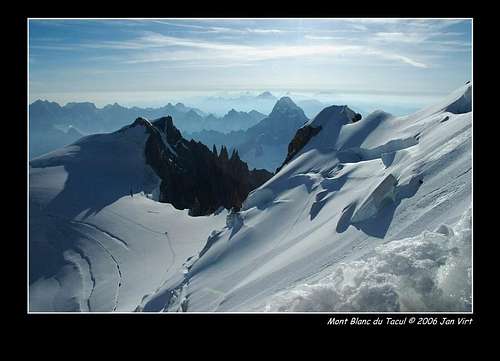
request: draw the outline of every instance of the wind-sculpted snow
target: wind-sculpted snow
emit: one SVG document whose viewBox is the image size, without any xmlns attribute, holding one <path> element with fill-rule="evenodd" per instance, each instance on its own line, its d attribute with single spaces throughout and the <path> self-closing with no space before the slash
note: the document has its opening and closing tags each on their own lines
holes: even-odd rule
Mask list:
<svg viewBox="0 0 500 361">
<path fill-rule="evenodd" d="M 350 118 L 355 114 L 346 107 L 330 107 L 309 122 L 323 127 L 276 175 L 249 195 L 237 217 L 220 229 L 207 241 L 202 253 L 193 259 L 183 279 L 166 286 L 156 297 L 165 300 L 169 294 L 184 294 L 183 311 L 261 311 L 266 309 L 264 300 L 272 300 L 268 310 L 291 311 L 337 310 L 350 311 L 391 311 L 414 310 L 439 311 L 470 310 L 471 282 L 458 282 L 470 266 L 470 232 L 457 225 L 454 236 L 441 224 L 455 224 L 471 205 L 471 113 L 451 113 L 446 108 L 462 96 L 455 93 L 442 103 L 406 117 L 398 117 L 379 111 L 353 123 Z M 335 281 L 326 281 L 325 275 L 335 273 Z M 160 310 L 171 309 L 162 300 Z M 346 275 L 344 279 L 337 281 L 340 274 Z"/>
<path fill-rule="evenodd" d="M 84 149 L 89 137 L 70 147 L 34 161 L 30 170 L 30 310 L 183 312 L 297 311 L 471 311 L 471 286 L 472 113 L 470 107 L 471 84 L 467 84 L 438 104 L 404 117 L 395 117 L 379 110 L 353 123 L 355 113 L 345 106 L 327 108 L 307 123 L 322 129 L 302 145 L 275 175 L 249 194 L 239 211 L 218 211 L 210 216 L 192 217 L 170 205 L 152 201 L 144 184 L 145 159 L 136 156 L 116 163 L 123 176 L 118 182 L 120 190 L 112 188 L 111 178 L 100 178 L 99 173 L 113 167 L 112 158 L 103 156 L 93 165 L 90 158 L 100 156 L 92 149 Z M 133 197 L 127 193 L 132 181 L 142 186 Z M 137 149 L 144 146 L 144 133 L 137 132 Z M 92 177 L 99 179 L 103 189 L 93 189 Z M 83 168 L 91 177 L 75 166 L 83 156 Z"/>
<path fill-rule="evenodd" d="M 453 227 L 443 225 L 434 231 L 426 231 L 414 237 L 387 242 L 377 247 L 370 255 L 358 260 L 339 264 L 330 271 L 328 276 L 312 284 L 304 284 L 274 296 L 264 310 L 276 312 L 289 311 L 295 312 L 368 311 L 390 312 L 409 311 L 471 311 L 471 293 L 472 279 L 471 256 L 471 210 L 469 209 L 458 224 Z"/>
<path fill-rule="evenodd" d="M 377 187 L 367 198 L 360 207 L 354 214 L 351 221 L 354 222 L 359 222 L 369 218 L 373 216 L 388 203 L 395 201 L 395 188 L 397 184 L 396 178 L 390 173 Z"/>
</svg>

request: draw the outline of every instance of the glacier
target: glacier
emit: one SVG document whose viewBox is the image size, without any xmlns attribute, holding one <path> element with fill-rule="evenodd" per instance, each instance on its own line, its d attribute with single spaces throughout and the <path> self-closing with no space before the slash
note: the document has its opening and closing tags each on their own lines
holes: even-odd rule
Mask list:
<svg viewBox="0 0 500 361">
<path fill-rule="evenodd" d="M 69 146 L 32 160 L 29 171 L 29 239 L 30 262 L 29 309 L 35 312 L 55 311 L 112 312 L 329 312 L 472 311 L 472 209 L 472 86 L 469 82 L 441 102 L 410 115 L 396 117 L 378 110 L 353 124 L 351 110 L 345 106 L 329 106 L 304 125 L 322 128 L 271 179 L 250 193 L 240 211 L 221 210 L 209 216 L 192 217 L 168 204 L 158 203 L 150 195 L 157 186 L 157 179 L 145 163 L 143 152 L 147 134 L 139 127 L 111 137 L 107 134 L 87 137 Z M 131 183 L 135 186 L 133 197 L 128 194 Z"/>
</svg>

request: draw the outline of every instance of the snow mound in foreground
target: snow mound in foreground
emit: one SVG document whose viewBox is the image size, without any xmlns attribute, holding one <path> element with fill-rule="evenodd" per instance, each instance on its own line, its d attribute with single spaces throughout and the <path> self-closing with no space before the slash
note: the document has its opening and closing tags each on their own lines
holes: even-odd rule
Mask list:
<svg viewBox="0 0 500 361">
<path fill-rule="evenodd" d="M 369 311 L 377 312 L 448 311 L 471 311 L 471 283 L 472 279 L 471 256 L 471 208 L 453 228 L 443 225 L 433 232 L 426 231 L 417 236 L 385 243 L 375 248 L 374 253 L 360 260 L 339 264 L 330 275 L 314 284 L 304 284 L 274 297 L 266 307 L 266 311 L 277 312 L 289 311 L 296 312 L 317 312 L 340 311 L 358 312 Z"/>
</svg>

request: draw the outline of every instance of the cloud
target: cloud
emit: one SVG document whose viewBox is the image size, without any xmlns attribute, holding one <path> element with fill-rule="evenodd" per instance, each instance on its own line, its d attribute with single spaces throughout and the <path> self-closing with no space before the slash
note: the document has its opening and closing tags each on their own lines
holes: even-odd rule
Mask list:
<svg viewBox="0 0 500 361">
<path fill-rule="evenodd" d="M 164 34 L 154 31 L 134 31 L 134 36 L 123 40 L 100 40 L 96 41 L 82 40 L 76 43 L 63 43 L 38 41 L 29 49 L 38 50 L 69 51 L 89 50 L 113 52 L 118 62 L 128 64 L 165 63 L 184 62 L 190 67 L 205 66 L 218 67 L 254 64 L 262 61 L 282 59 L 310 59 L 316 61 L 334 63 L 336 58 L 354 57 L 358 60 L 366 56 L 366 63 L 370 64 L 370 57 L 424 69 L 431 67 L 429 59 L 437 59 L 444 52 L 470 51 L 470 43 L 461 39 L 463 34 L 453 31 L 445 31 L 448 27 L 464 20 L 374 19 L 334 19 L 340 23 L 349 24 L 341 28 L 325 28 L 324 24 L 312 30 L 309 24 L 299 28 L 271 28 L 248 26 L 238 28 L 211 24 L 156 20 L 147 21 L 184 29 L 182 36 Z M 309 42 L 301 42 L 299 38 L 261 38 L 258 34 L 281 34 L 299 32 L 303 34 L 302 39 L 313 40 Z M 354 28 L 355 36 L 335 36 L 335 34 L 352 32 Z M 228 36 L 224 40 L 224 35 L 239 35 L 235 39 Z M 205 35 L 194 35 L 191 30 Z M 90 57 L 95 54 L 85 54 Z"/>
<path fill-rule="evenodd" d="M 164 62 L 198 60 L 199 61 L 216 60 L 222 62 L 229 60 L 234 63 L 238 61 L 247 62 L 253 62 L 278 59 L 306 57 L 325 57 L 330 58 L 339 55 L 348 55 L 359 56 L 368 55 L 401 62 L 418 68 L 427 68 L 428 65 L 404 55 L 396 54 L 365 46 L 359 45 L 337 44 L 333 43 L 323 44 L 277 45 L 243 45 L 231 43 L 225 43 L 168 36 L 156 33 L 149 33 L 138 40 L 121 44 L 112 44 L 118 48 L 135 49 L 137 45 L 144 50 L 154 48 L 160 48 L 155 50 L 136 53 L 131 59 L 127 59 L 126 63 L 141 63 Z M 184 50 L 168 48 L 170 47 L 180 47 Z"/>
<path fill-rule="evenodd" d="M 223 19 L 157 19 L 127 20 L 121 21 L 71 21 L 49 22 L 29 27 L 30 79 L 43 85 L 42 90 L 62 91 L 79 88 L 95 91 L 106 89 L 148 89 L 155 87 L 206 89 L 217 87 L 258 87 L 268 84 L 278 87 L 322 88 L 329 89 L 333 86 L 356 89 L 376 88 L 394 91 L 401 89 L 450 89 L 470 77 L 471 25 L 460 20 L 440 21 L 421 21 L 414 19 Z"/>
<path fill-rule="evenodd" d="M 444 40 L 444 39 L 461 35 L 463 34 L 455 32 L 419 32 L 399 31 L 397 32 L 376 32 L 374 35 L 374 39 L 378 41 L 387 42 L 398 43 L 409 43 L 414 44 L 426 42 L 431 42 L 436 44 L 443 43 L 451 43 L 460 44 L 455 41 Z M 431 39 L 441 39 L 439 40 L 429 40 Z"/>
<path fill-rule="evenodd" d="M 212 26 L 200 25 L 188 24 L 168 21 L 156 20 L 155 19 L 154 23 L 166 25 L 176 27 L 186 28 L 194 30 L 197 32 L 220 33 L 228 34 L 226 33 L 239 34 L 251 33 L 258 34 L 268 34 L 272 33 L 276 34 L 289 32 L 287 30 L 282 29 L 254 28 L 236 28 L 232 27 Z"/>
<path fill-rule="evenodd" d="M 310 35 L 305 35 L 304 38 L 312 40 L 334 40 L 347 39 L 344 37 L 328 36 Z"/>
<path fill-rule="evenodd" d="M 141 32 L 138 37 L 126 40 L 121 40 L 84 42 L 79 44 L 56 44 L 48 45 L 38 44 L 31 46 L 32 49 L 66 51 L 87 50 L 92 49 L 97 50 L 122 51 L 127 52 L 121 56 L 120 63 L 132 64 L 162 62 L 191 62 L 191 66 L 197 62 L 209 62 L 213 67 L 217 62 L 223 66 L 227 63 L 235 64 L 280 59 L 315 58 L 313 59 L 332 61 L 337 56 L 373 56 L 425 69 L 428 65 L 402 54 L 397 54 L 365 45 L 348 43 L 336 41 L 347 38 L 328 36 L 306 35 L 305 38 L 312 40 L 328 41 L 323 43 L 261 44 L 245 45 L 233 42 L 223 42 L 198 38 L 172 36 L 148 31 Z M 115 55 L 114 59 L 120 59 L 120 56 Z"/>
<path fill-rule="evenodd" d="M 402 62 L 413 66 L 419 68 L 426 68 L 430 67 L 426 64 L 412 59 L 406 56 L 396 54 L 386 53 L 381 53 L 379 52 L 375 54 L 378 55 L 384 58 L 393 60 L 397 60 L 402 61 Z"/>
<path fill-rule="evenodd" d="M 274 34 L 283 33 L 289 32 L 288 30 L 276 29 L 268 29 L 250 28 L 246 28 L 245 30 L 248 32 L 252 33 L 263 34 L 276 33 Z"/>
<path fill-rule="evenodd" d="M 378 32 L 373 35 L 376 41 L 392 42 L 415 43 L 419 43 L 425 40 L 428 36 L 424 34 L 418 33 L 396 32 Z"/>
</svg>

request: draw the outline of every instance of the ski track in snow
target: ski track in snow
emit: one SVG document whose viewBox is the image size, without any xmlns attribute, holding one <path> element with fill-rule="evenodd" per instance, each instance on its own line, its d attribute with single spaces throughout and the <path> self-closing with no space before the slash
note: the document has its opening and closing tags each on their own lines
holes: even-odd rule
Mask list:
<svg viewBox="0 0 500 361">
<path fill-rule="evenodd" d="M 166 269 L 164 278 L 159 285 L 151 295 L 144 295 L 141 301 L 141 304 L 136 307 L 136 310 L 143 308 L 144 302 L 147 298 L 158 294 L 161 290 L 164 285 L 168 280 L 168 275 L 171 270 L 175 265 L 176 259 L 176 253 L 174 249 L 170 238 L 167 232 L 162 233 L 155 230 L 137 222 L 133 220 L 128 217 L 108 209 L 108 211 L 118 217 L 136 225 L 143 229 L 155 234 L 162 235 L 166 236 L 168 246 L 171 252 L 172 258 L 170 265 Z M 152 212 L 151 210 L 147 212 Z"/>
<path fill-rule="evenodd" d="M 156 289 L 153 293 L 152 296 L 156 295 L 158 293 L 168 280 L 168 275 L 170 271 L 175 264 L 176 258 L 176 254 L 172 246 L 172 244 L 170 238 L 167 233 L 165 231 L 165 235 L 167 239 L 167 243 L 169 247 L 171 252 L 172 258 L 170 265 L 166 269 L 164 278 L 161 283 Z M 145 295 L 147 296 L 144 296 L 143 300 L 147 297 L 150 295 Z"/>
<path fill-rule="evenodd" d="M 117 259 L 115 257 L 100 241 L 89 235 L 84 235 L 88 238 L 89 238 L 93 240 L 107 253 L 114 263 L 115 266 L 119 277 L 117 286 L 113 308 L 113 311 L 116 311 L 118 305 L 120 290 L 121 287 L 123 282 L 123 278 L 119 263 Z"/>
<path fill-rule="evenodd" d="M 95 241 L 103 250 L 107 253 L 114 263 L 118 276 L 118 281 L 115 296 L 114 303 L 112 311 L 116 311 L 118 305 L 119 299 L 120 289 L 122 285 L 123 281 L 123 278 L 119 263 L 118 261 L 112 253 L 112 252 L 107 249 L 102 243 L 102 242 L 95 238 L 87 234 L 84 234 L 85 237 Z M 90 296 L 89 298 L 89 311 L 90 309 Z"/>
<path fill-rule="evenodd" d="M 160 235 L 162 235 L 162 233 L 146 226 L 128 217 L 121 214 L 110 209 L 106 209 L 106 212 L 109 212 L 120 218 L 140 227 L 141 228 L 153 233 Z"/>
<path fill-rule="evenodd" d="M 141 303 L 136 309 L 142 309 L 144 306 L 144 301 L 149 298 L 150 299 L 159 293 L 168 280 L 168 274 L 175 265 L 176 259 L 176 253 L 173 247 L 172 242 L 167 232 L 162 233 L 141 224 L 133 220 L 128 217 L 111 210 L 106 210 L 111 213 L 148 231 L 155 234 L 162 235 L 166 237 L 168 246 L 171 252 L 172 256 L 171 264 L 167 268 L 165 272 L 165 276 L 161 283 L 152 294 L 143 296 Z M 173 296 L 179 288 L 179 294 L 180 296 L 180 291 L 183 287 L 187 288 L 189 284 L 189 280 L 185 279 L 180 285 L 175 288 L 171 290 Z M 185 301 L 182 307 L 183 308 L 187 309 L 187 296 Z M 184 274 L 188 275 L 188 268 L 184 266 Z M 164 308 L 167 308 L 171 298 L 169 298 Z"/>
<path fill-rule="evenodd" d="M 87 263 L 89 272 L 90 278 L 92 282 L 92 288 L 86 301 L 88 311 L 92 311 L 91 310 L 90 300 L 95 288 L 96 284 L 96 280 L 94 275 L 92 271 L 92 266 L 89 257 L 85 253 L 80 247 L 76 246 L 76 247 L 69 248 L 73 250 Z M 67 234 L 64 232 L 62 226 L 55 229 L 62 237 L 67 237 Z M 76 267 L 76 268 L 80 269 L 79 265 L 74 261 L 68 258 L 65 258 L 65 261 L 70 263 Z M 59 288 L 64 288 L 61 282 L 57 276 L 53 277 L 58 282 Z M 81 308 L 81 303 L 80 306 Z"/>
<path fill-rule="evenodd" d="M 140 307 L 149 296 L 154 296 L 160 292 L 162 288 L 168 280 L 168 275 L 169 273 L 175 265 L 176 259 L 176 253 L 172 244 L 172 242 L 167 232 L 162 233 L 135 221 L 128 217 L 114 211 L 110 209 L 106 209 L 106 211 L 149 232 L 159 235 L 165 236 L 167 240 L 167 244 L 171 253 L 171 262 L 165 271 L 165 275 L 159 286 L 156 289 L 151 295 L 145 295 L 141 303 L 136 309 L 140 308 Z M 126 249 L 130 250 L 127 242 L 114 234 L 101 228 L 92 223 L 76 220 L 67 219 L 63 217 L 53 214 L 46 214 L 50 217 L 65 222 L 88 228 L 98 232 L 111 239 Z M 109 256 L 115 264 L 119 278 L 113 309 L 113 311 L 116 311 L 119 299 L 119 290 L 122 284 L 122 274 L 118 260 L 115 257 L 99 240 L 87 234 L 81 234 L 84 236 L 96 242 Z M 89 265 L 89 272 L 91 269 L 91 260 L 80 250 L 79 254 L 84 258 Z M 90 276 L 93 283 L 92 294 L 96 284 L 95 276 L 92 273 Z M 178 288 L 187 287 L 188 280 L 180 285 Z M 90 303 L 90 295 L 87 301 L 89 311 L 91 310 Z M 187 298 L 182 306 L 183 310 L 187 305 Z M 176 289 L 171 292 L 175 293 Z"/>
<path fill-rule="evenodd" d="M 123 278 L 119 262 L 108 248 L 103 245 L 102 242 L 90 235 L 74 229 L 72 230 L 79 233 L 86 238 L 94 241 L 110 258 L 113 262 L 117 271 L 118 277 L 117 287 L 112 311 L 116 311 L 118 305 L 120 289 L 123 282 Z M 84 222 L 65 219 L 64 217 L 57 216 L 53 214 L 48 214 L 46 215 L 57 220 L 74 224 L 79 225 L 83 225 L 96 230 L 112 239 L 122 245 L 125 245 L 128 250 L 127 243 L 120 239 L 113 236 L 107 232 L 100 229 L 88 223 Z M 84 253 L 82 249 L 72 248 L 88 263 L 89 269 L 90 277 L 93 282 L 93 287 L 87 300 L 87 304 L 89 308 L 89 311 L 91 311 L 90 302 L 91 297 L 96 285 L 95 277 L 92 272 L 92 268 L 90 260 Z"/>
<path fill-rule="evenodd" d="M 165 280 L 164 280 L 159 288 L 160 288 L 164 285 L 167 280 L 168 273 L 175 264 L 176 260 L 176 254 L 171 241 L 170 237 L 169 237 L 167 232 L 165 232 L 165 235 L 167 239 L 169 248 L 171 252 L 172 256 L 171 264 L 170 265 L 165 272 Z"/>
<path fill-rule="evenodd" d="M 85 252 L 78 247 L 74 248 L 81 257 L 81 258 L 85 260 L 88 265 L 89 273 L 92 283 L 92 288 L 86 301 L 88 310 L 90 313 L 91 309 L 91 298 L 96 286 L 96 281 L 95 276 L 92 270 L 92 265 L 90 259 L 85 253 Z"/>
<path fill-rule="evenodd" d="M 118 243 L 122 245 L 128 250 L 129 250 L 129 248 L 128 243 L 124 240 L 101 228 L 93 224 L 81 221 L 73 220 L 68 220 L 69 223 L 77 224 L 85 226 L 93 229 L 99 232 L 104 234 Z"/>
</svg>

